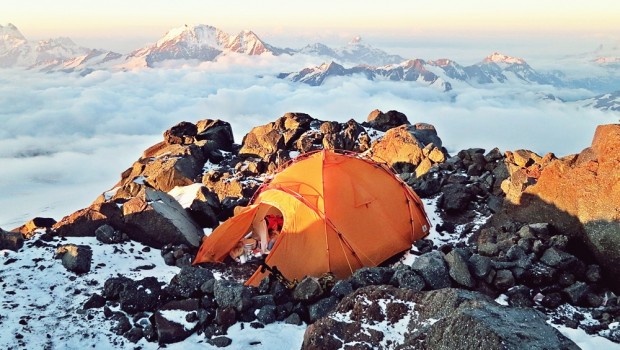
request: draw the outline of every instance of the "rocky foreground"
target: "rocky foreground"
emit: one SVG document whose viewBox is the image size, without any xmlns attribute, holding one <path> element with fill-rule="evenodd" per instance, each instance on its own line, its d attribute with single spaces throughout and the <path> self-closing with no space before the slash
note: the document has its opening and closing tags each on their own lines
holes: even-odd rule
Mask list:
<svg viewBox="0 0 620 350">
<path fill-rule="evenodd" d="M 620 299 L 617 295 L 620 285 L 620 125 L 599 125 L 591 147 L 576 155 L 559 158 L 551 154 L 541 156 L 526 150 L 509 151 L 468 149 L 449 156 L 432 124 L 411 124 L 403 113 L 373 111 L 364 122 L 324 122 L 300 113 L 289 113 L 271 123 L 256 127 L 235 145 L 229 123 L 219 120 L 181 123 L 164 132 L 164 140 L 146 150 L 141 158 L 122 174 L 120 182 L 97 198 L 92 205 L 58 221 L 39 217 L 12 231 L 0 233 L 0 248 L 18 252 L 5 260 L 0 282 L 7 289 L 8 272 L 30 248 L 52 249 L 59 263 L 72 275 L 64 289 L 74 288 L 83 300 L 71 318 L 109 332 L 113 345 L 125 347 L 177 343 L 197 334 L 213 347 L 226 347 L 236 343 L 229 331 L 235 323 L 258 329 L 276 322 L 307 326 L 302 348 L 408 349 L 413 348 L 573 349 L 579 347 L 558 331 L 557 327 L 578 328 L 620 344 Z M 247 204 L 257 188 L 284 164 L 302 153 L 324 148 L 358 152 L 386 163 L 433 208 L 441 219 L 431 238 L 417 241 L 409 252 L 379 267 L 361 269 L 342 282 L 309 277 L 290 290 L 274 278 L 265 279 L 258 288 L 241 285 L 257 265 L 218 264 L 190 266 L 204 233 L 233 215 L 234 207 Z M 131 276 L 114 276 L 95 283 L 107 256 L 93 254 L 94 245 L 80 237 L 95 237 L 98 246 L 112 246 L 115 252 L 140 259 Z M 173 278 L 163 281 L 149 274 L 162 263 L 177 269 Z M 29 346 L 27 320 L 21 327 L 8 347 Z M 51 255 L 36 261 L 43 279 Z M 63 347 L 63 340 L 51 337 L 45 348 Z M 159 251 L 161 258 L 152 256 L 151 251 Z M 11 317 L 0 315 L 0 324 Z M 90 332 L 94 344 L 97 332 Z"/>
</svg>

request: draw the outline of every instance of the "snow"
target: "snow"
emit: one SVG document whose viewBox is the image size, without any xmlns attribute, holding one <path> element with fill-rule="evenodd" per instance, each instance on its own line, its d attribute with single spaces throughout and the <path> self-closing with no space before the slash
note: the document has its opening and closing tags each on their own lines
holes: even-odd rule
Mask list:
<svg viewBox="0 0 620 350">
<path fill-rule="evenodd" d="M 201 188 L 205 186 L 201 185 L 203 184 L 197 183 L 192 185 L 184 186 L 176 186 L 167 193 L 176 199 L 183 208 L 189 208 L 193 202 Z"/>
<path fill-rule="evenodd" d="M 164 318 L 171 322 L 182 325 L 185 330 L 192 330 L 197 325 L 197 321 L 191 322 L 186 321 L 186 317 L 190 312 L 182 310 L 163 310 L 159 312 L 162 316 Z"/>
<path fill-rule="evenodd" d="M 615 343 L 603 337 L 592 335 L 588 335 L 584 330 L 580 329 L 574 329 L 561 325 L 557 325 L 550 323 L 556 329 L 565 336 L 570 339 L 574 342 L 583 350 L 616 350 L 620 349 L 620 344 Z"/>
</svg>

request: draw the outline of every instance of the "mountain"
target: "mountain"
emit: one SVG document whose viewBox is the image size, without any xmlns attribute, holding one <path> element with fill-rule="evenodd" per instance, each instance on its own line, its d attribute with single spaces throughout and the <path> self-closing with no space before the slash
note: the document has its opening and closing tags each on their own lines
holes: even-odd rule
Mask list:
<svg viewBox="0 0 620 350">
<path fill-rule="evenodd" d="M 286 73 L 279 74 L 278 78 L 307 84 L 313 86 L 320 86 L 329 77 L 337 77 L 359 75 L 365 76 L 369 80 L 411 81 L 415 81 L 421 84 L 440 88 L 443 91 L 448 91 L 452 89 L 451 84 L 446 82 L 435 74 L 427 70 L 421 60 L 409 60 L 397 65 L 388 65 L 380 67 L 376 67 L 364 65 L 360 65 L 350 68 L 346 68 L 332 61 L 319 66 L 306 68 L 298 72 Z"/>
<path fill-rule="evenodd" d="M 94 67 L 103 63 L 120 58 L 120 54 L 104 50 L 91 49 L 79 46 L 70 39 L 65 37 L 54 38 L 38 41 L 28 41 L 12 23 L 6 26 L 0 26 L 0 68 L 6 68 L 13 67 L 34 68 L 44 70 L 73 70 L 77 68 Z"/>
<path fill-rule="evenodd" d="M 279 55 L 291 52 L 290 51 L 272 46 L 262 41 L 254 32 L 247 30 L 241 32 L 234 37 L 215 27 L 207 25 L 196 25 L 190 26 L 186 25 L 171 30 L 154 44 L 134 51 L 127 56 L 128 66 L 133 67 L 139 66 L 148 67 L 153 67 L 155 63 L 170 60 L 182 59 L 204 61 L 214 61 L 218 56 L 228 53 L 236 53 L 248 55 L 259 55 L 266 54 Z"/>
<path fill-rule="evenodd" d="M 483 59 L 480 63 L 469 66 L 463 66 L 450 59 L 441 59 L 433 61 L 427 61 L 419 59 L 401 61 L 399 64 L 386 65 L 377 67 L 365 65 L 358 65 L 348 69 L 338 65 L 339 69 L 331 68 L 331 64 L 305 68 L 298 72 L 278 74 L 279 78 L 308 84 L 314 86 L 321 85 L 328 76 L 347 76 L 358 73 L 364 73 L 370 80 L 383 79 L 395 81 L 416 81 L 431 85 L 440 85 L 445 92 L 451 90 L 453 82 L 463 82 L 473 85 L 480 85 L 511 82 L 516 83 L 562 85 L 561 80 L 554 76 L 541 74 L 537 72 L 522 59 L 509 56 L 498 53 L 494 53 Z M 325 51 L 326 47 L 314 46 Z"/>
<path fill-rule="evenodd" d="M 361 64 L 376 66 L 382 66 L 392 64 L 398 64 L 406 60 L 402 56 L 389 54 L 382 50 L 375 48 L 363 42 L 361 37 L 357 36 L 344 47 L 333 49 L 321 43 L 315 43 L 307 46 L 297 51 L 297 53 L 325 57 L 340 63 Z"/>
<path fill-rule="evenodd" d="M 603 110 L 620 112 L 620 90 L 611 93 L 603 94 L 582 101 L 585 107 L 591 107 Z"/>
</svg>

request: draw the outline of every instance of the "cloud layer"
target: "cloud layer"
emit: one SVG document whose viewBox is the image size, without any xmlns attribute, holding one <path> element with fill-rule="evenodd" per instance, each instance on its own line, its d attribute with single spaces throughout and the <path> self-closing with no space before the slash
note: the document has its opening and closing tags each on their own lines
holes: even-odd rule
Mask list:
<svg viewBox="0 0 620 350">
<path fill-rule="evenodd" d="M 398 110 L 406 114 L 411 122 L 433 123 L 449 152 L 471 147 L 510 149 L 526 148 L 541 153 L 552 152 L 562 155 L 578 152 L 589 145 L 596 125 L 617 121 L 617 115 L 590 109 L 581 109 L 575 104 L 543 100 L 542 95 L 550 93 L 570 100 L 588 96 L 588 91 L 562 90 L 537 86 L 503 86 L 490 89 L 476 89 L 459 85 L 452 93 L 442 93 L 413 83 L 369 81 L 362 77 L 327 80 L 322 87 L 312 87 L 276 79 L 274 73 L 297 70 L 309 63 L 298 58 L 248 57 L 233 57 L 217 63 L 189 64 L 185 67 L 122 72 L 96 71 L 84 77 L 74 74 L 3 70 L 0 80 L 0 228 L 11 229 L 36 215 L 51 216 L 57 219 L 87 205 L 100 193 L 113 185 L 121 172 L 132 164 L 146 147 L 161 140 L 162 132 L 178 122 L 220 118 L 232 124 L 236 143 L 253 127 L 272 121 L 289 111 L 305 112 L 318 119 L 344 121 L 352 118 L 362 122 L 373 109 Z"/>
</svg>

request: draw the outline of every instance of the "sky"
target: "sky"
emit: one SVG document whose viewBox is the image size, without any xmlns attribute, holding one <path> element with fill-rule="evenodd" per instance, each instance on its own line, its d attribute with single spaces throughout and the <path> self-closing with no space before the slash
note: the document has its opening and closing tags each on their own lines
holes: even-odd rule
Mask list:
<svg viewBox="0 0 620 350">
<path fill-rule="evenodd" d="M 49 37 L 68 36 L 83 46 L 110 49 L 125 53 L 155 41 L 170 29 L 187 24 L 210 24 L 233 34 L 246 28 L 253 30 L 270 43 L 280 46 L 301 47 L 309 41 L 322 40 L 339 40 L 344 42 L 356 35 L 361 35 L 372 43 L 404 48 L 416 46 L 424 53 L 440 55 L 441 51 L 423 51 L 429 47 L 450 48 L 457 44 L 469 46 L 476 45 L 488 50 L 502 43 L 518 50 L 517 55 L 527 46 L 534 46 L 540 49 L 567 50 L 577 42 L 594 47 L 595 43 L 619 36 L 620 2 L 612 0 L 545 0 L 495 1 L 487 0 L 451 0 L 439 1 L 389 0 L 379 3 L 372 1 L 338 0 L 290 1 L 268 0 L 259 1 L 151 0 L 124 1 L 120 0 L 95 1 L 61 0 L 52 1 L 28 0 L 5 0 L 0 7 L 0 24 L 13 23 L 30 39 L 45 39 Z"/>
</svg>

